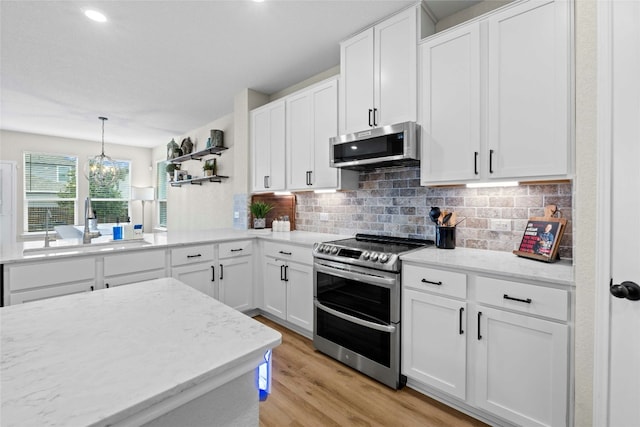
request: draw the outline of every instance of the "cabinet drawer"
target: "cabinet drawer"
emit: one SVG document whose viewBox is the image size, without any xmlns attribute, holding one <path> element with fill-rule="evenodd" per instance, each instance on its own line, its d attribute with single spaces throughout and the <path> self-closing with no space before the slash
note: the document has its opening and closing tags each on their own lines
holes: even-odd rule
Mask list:
<svg viewBox="0 0 640 427">
<path fill-rule="evenodd" d="M 272 242 L 264 242 L 264 255 L 282 260 L 287 260 L 312 265 L 313 263 L 312 247 L 298 246 L 284 243 Z"/>
<path fill-rule="evenodd" d="M 8 282 L 11 291 L 23 290 L 45 286 L 61 284 L 67 284 L 84 281 L 94 281 L 96 272 L 95 265 L 95 259 L 92 257 L 70 260 L 57 260 L 53 262 L 31 263 L 31 262 L 19 265 L 12 265 L 7 268 L 8 274 Z"/>
<path fill-rule="evenodd" d="M 241 241 L 221 243 L 219 245 L 219 258 L 222 259 L 239 256 L 250 255 L 252 254 L 253 242 L 252 240 L 247 240 L 245 241 Z"/>
<path fill-rule="evenodd" d="M 214 244 L 207 244 L 205 245 L 197 245 L 172 249 L 171 252 L 171 265 L 173 266 L 186 265 L 201 262 L 213 262 L 214 258 Z"/>
<path fill-rule="evenodd" d="M 461 298 L 466 298 L 467 292 L 467 278 L 466 274 L 418 266 L 408 265 L 404 264 L 402 274 L 402 286 L 427 291 L 438 294 Z"/>
<path fill-rule="evenodd" d="M 165 269 L 165 251 L 161 250 L 155 250 L 151 251 L 137 252 L 105 256 L 104 259 L 104 277 L 161 269 Z"/>
<path fill-rule="evenodd" d="M 479 276 L 477 280 L 476 296 L 478 302 L 512 310 L 553 318 L 564 321 L 568 320 L 569 300 L 569 293 L 563 290 L 510 281 L 502 280 Z"/>
</svg>

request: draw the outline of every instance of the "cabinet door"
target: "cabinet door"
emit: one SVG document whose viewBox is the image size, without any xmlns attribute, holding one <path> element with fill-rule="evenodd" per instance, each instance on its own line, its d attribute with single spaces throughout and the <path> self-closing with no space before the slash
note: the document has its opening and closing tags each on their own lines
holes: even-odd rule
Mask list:
<svg viewBox="0 0 640 427">
<path fill-rule="evenodd" d="M 210 263 L 203 263 L 201 264 L 197 264 L 172 268 L 172 277 L 208 295 L 214 298 L 218 299 L 215 265 Z"/>
<path fill-rule="evenodd" d="M 231 258 L 220 261 L 220 267 L 219 298 L 221 302 L 239 311 L 246 311 L 254 308 L 253 301 L 253 265 L 251 256 L 245 256 L 241 257 Z"/>
<path fill-rule="evenodd" d="M 284 101 L 278 101 L 251 112 L 251 133 L 253 160 L 253 191 L 266 191 L 283 190 L 285 186 L 285 106 Z"/>
<path fill-rule="evenodd" d="M 267 257 L 264 262 L 264 280 L 263 284 L 264 290 L 264 310 L 273 315 L 284 320 L 287 318 L 286 311 L 286 283 L 284 280 L 284 263 L 275 259 Z"/>
<path fill-rule="evenodd" d="M 290 263 L 286 266 L 287 292 L 287 320 L 292 323 L 308 331 L 313 331 L 313 269 L 309 266 L 294 263 Z"/>
<path fill-rule="evenodd" d="M 341 69 L 340 92 L 340 134 L 351 133 L 367 129 L 373 125 L 372 117 L 374 101 L 373 97 L 374 77 L 374 32 L 371 28 L 341 43 L 340 61 Z"/>
<path fill-rule="evenodd" d="M 403 335 L 402 363 L 403 373 L 408 377 L 414 379 L 464 400 L 466 395 L 466 303 L 409 289 L 403 291 L 403 317 L 402 321 Z"/>
<path fill-rule="evenodd" d="M 286 102 L 286 122 L 287 130 L 286 134 L 287 146 L 287 189 L 307 189 L 310 187 L 309 182 L 309 174 L 312 170 L 312 159 L 314 142 L 313 137 L 313 92 L 305 92 L 288 98 Z"/>
<path fill-rule="evenodd" d="M 477 345 L 476 374 L 476 402 L 479 407 L 520 425 L 527 426 L 567 426 L 568 364 L 568 326 L 531 317 L 483 307 L 479 307 L 477 312 L 478 328 L 475 341 Z"/>
<path fill-rule="evenodd" d="M 481 157 L 480 146 L 481 141 L 480 112 L 480 24 L 476 22 L 465 26 L 429 41 L 420 46 L 421 61 L 420 122 L 422 127 L 421 150 L 421 184 L 425 185 L 450 181 L 472 180 L 480 178 Z"/>
<path fill-rule="evenodd" d="M 569 53 L 570 36 L 569 11 L 572 1 L 548 1 L 526 2 L 491 16 L 488 21 L 489 40 L 488 53 L 488 121 L 489 177 L 500 178 L 517 178 L 563 176 L 567 174 L 570 139 L 569 119 L 572 113 L 569 101 L 570 92 L 569 77 L 570 58 Z"/>
<path fill-rule="evenodd" d="M 330 146 L 329 139 L 338 134 L 338 84 L 337 80 L 332 80 L 331 82 L 314 90 L 313 95 L 313 127 L 312 131 L 314 144 L 313 145 L 313 167 L 310 179 L 313 189 L 326 188 L 337 188 L 339 184 L 338 179 L 339 169 L 330 167 Z"/>
<path fill-rule="evenodd" d="M 375 32 L 374 39 L 375 43 L 374 52 L 374 105 L 376 109 L 374 120 L 375 126 L 382 126 L 409 121 L 416 121 L 417 115 L 417 9 L 413 7 L 395 15 L 374 27 Z"/>
</svg>

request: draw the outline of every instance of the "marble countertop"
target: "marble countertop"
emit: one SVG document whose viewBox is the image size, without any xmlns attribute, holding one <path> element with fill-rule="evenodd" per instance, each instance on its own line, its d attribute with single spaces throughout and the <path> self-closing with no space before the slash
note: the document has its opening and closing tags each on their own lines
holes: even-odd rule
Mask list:
<svg viewBox="0 0 640 427">
<path fill-rule="evenodd" d="M 401 257 L 402 261 L 413 262 L 435 267 L 442 267 L 478 273 L 485 273 L 502 276 L 506 278 L 533 280 L 547 283 L 574 286 L 574 270 L 571 261 L 562 260 L 558 262 L 550 263 L 519 257 L 511 253 L 467 248 L 439 249 L 434 246 L 412 252 Z"/>
<path fill-rule="evenodd" d="M 265 351 L 281 343 L 280 333 L 175 280 L 168 278 L 0 308 L 2 349 L 1 370 L 2 409 L 0 423 L 3 427 L 95 425 L 111 425 L 194 387 L 206 384 L 218 376 L 228 376 L 230 371 L 251 366 L 257 367 Z"/>
<path fill-rule="evenodd" d="M 0 247 L 0 264 L 37 260 L 44 260 L 72 256 L 95 255 L 118 252 L 174 247 L 194 244 L 215 243 L 245 239 L 261 239 L 277 241 L 286 241 L 294 244 L 310 246 L 314 243 L 347 238 L 351 236 L 300 231 L 284 232 L 271 232 L 271 229 L 257 230 L 216 229 L 212 230 L 197 231 L 145 233 L 142 239 L 125 240 L 114 242 L 111 236 L 102 236 L 93 240 L 91 244 L 83 245 L 81 239 L 62 239 L 51 242 L 50 250 L 44 250 L 42 240 L 22 242 Z"/>
</svg>

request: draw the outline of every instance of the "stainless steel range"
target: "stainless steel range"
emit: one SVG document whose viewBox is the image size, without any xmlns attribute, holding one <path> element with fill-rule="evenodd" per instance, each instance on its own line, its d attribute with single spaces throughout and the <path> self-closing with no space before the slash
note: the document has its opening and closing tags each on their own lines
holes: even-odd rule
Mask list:
<svg viewBox="0 0 640 427">
<path fill-rule="evenodd" d="M 435 243 L 429 240 L 358 234 L 353 238 L 317 244 L 313 247 L 314 263 L 314 326 L 313 341 L 316 349 L 393 388 L 401 388 L 406 382 L 406 378 L 400 374 L 400 336 L 401 266 L 400 255 Z"/>
</svg>

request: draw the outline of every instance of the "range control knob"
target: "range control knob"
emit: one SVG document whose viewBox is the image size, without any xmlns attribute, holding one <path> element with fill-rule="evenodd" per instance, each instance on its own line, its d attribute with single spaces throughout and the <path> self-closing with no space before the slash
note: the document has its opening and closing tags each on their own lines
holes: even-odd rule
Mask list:
<svg viewBox="0 0 640 427">
<path fill-rule="evenodd" d="M 387 263 L 385 262 L 389 261 L 389 256 L 386 254 L 381 254 L 379 258 L 379 262 L 382 263 Z"/>
<path fill-rule="evenodd" d="M 365 261 L 368 260 L 371 254 L 367 251 L 365 251 L 362 255 L 362 257 Z"/>
<path fill-rule="evenodd" d="M 376 262 L 378 260 L 379 254 L 377 253 L 372 253 L 370 258 L 372 262 Z"/>
<path fill-rule="evenodd" d="M 338 248 L 336 247 L 332 247 L 331 250 L 331 254 L 336 255 L 338 252 Z"/>
</svg>

